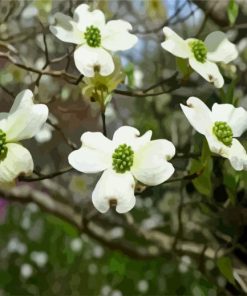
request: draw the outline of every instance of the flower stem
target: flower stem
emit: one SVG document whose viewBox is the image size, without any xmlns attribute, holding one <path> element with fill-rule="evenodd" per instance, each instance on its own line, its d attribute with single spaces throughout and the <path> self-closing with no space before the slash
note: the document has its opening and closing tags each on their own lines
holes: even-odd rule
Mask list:
<svg viewBox="0 0 247 296">
<path fill-rule="evenodd" d="M 106 121 L 105 116 L 105 110 L 101 110 L 101 114 L 103 129 L 103 134 L 107 137 Z"/>
</svg>

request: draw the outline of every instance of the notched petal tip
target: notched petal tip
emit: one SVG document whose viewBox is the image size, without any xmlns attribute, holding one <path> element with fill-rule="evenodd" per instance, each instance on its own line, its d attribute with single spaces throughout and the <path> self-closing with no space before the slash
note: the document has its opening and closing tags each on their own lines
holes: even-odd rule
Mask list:
<svg viewBox="0 0 247 296">
<path fill-rule="evenodd" d="M 166 26 L 164 27 L 163 28 L 163 32 L 166 38 L 167 38 L 171 35 L 173 34 L 171 33 L 175 32 L 168 27 Z"/>
<path fill-rule="evenodd" d="M 109 204 L 110 208 L 116 208 L 118 203 L 117 204 L 117 199 L 113 198 L 110 198 L 109 200 Z"/>
<path fill-rule="evenodd" d="M 201 103 L 202 102 L 199 98 L 192 96 L 188 98 L 186 102 L 187 106 L 191 108 L 195 107 L 197 104 L 197 103 Z"/>
<path fill-rule="evenodd" d="M 135 183 L 134 179 L 131 173 L 119 174 L 112 170 L 108 169 L 103 173 L 94 190 L 92 194 L 92 200 L 94 205 L 96 209 L 103 213 L 107 212 L 110 207 L 114 207 L 118 213 L 124 213 L 130 211 L 134 207 L 135 203 L 134 189 Z"/>
</svg>

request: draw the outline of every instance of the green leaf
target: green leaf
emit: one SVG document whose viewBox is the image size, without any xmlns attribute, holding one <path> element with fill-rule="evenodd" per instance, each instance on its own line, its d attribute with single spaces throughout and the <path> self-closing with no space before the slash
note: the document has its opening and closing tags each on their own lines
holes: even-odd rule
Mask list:
<svg viewBox="0 0 247 296">
<path fill-rule="evenodd" d="M 239 6 L 236 2 L 235 0 L 230 0 L 228 5 L 227 12 L 229 21 L 232 26 L 235 22 L 237 18 L 239 10 Z"/>
<path fill-rule="evenodd" d="M 125 273 L 126 269 L 125 262 L 118 257 L 120 256 L 116 255 L 114 257 L 113 255 L 109 263 L 109 268 L 111 272 L 116 273 L 121 276 L 123 276 Z"/>
<path fill-rule="evenodd" d="M 47 220 L 51 223 L 52 223 L 58 228 L 59 228 L 69 236 L 72 237 L 76 237 L 78 233 L 75 228 L 68 223 L 55 216 L 49 215 L 48 217 L 47 215 Z"/>
<path fill-rule="evenodd" d="M 235 281 L 233 276 L 233 272 L 232 265 L 231 261 L 229 257 L 224 256 L 217 259 L 217 265 L 219 269 L 222 274 L 231 284 L 235 284 Z"/>
<path fill-rule="evenodd" d="M 34 4 L 38 10 L 38 14 L 40 19 L 44 22 L 48 22 L 47 21 L 48 16 L 51 11 L 52 7 L 52 0 L 36 0 L 34 3 Z"/>
<path fill-rule="evenodd" d="M 211 196 L 212 190 L 212 183 L 211 179 L 212 171 L 212 163 L 211 154 L 207 144 L 206 139 L 203 144 L 202 150 L 202 154 L 200 160 L 193 159 L 191 162 L 191 166 L 190 171 L 192 174 L 195 173 L 202 171 L 202 172 L 199 177 L 195 178 L 192 182 L 198 192 L 209 197 Z"/>
<path fill-rule="evenodd" d="M 192 72 L 192 69 L 189 67 L 188 62 L 186 59 L 184 59 L 177 57 L 176 60 L 176 64 L 177 68 L 179 71 L 183 76 L 183 77 L 188 78 Z"/>
<path fill-rule="evenodd" d="M 226 93 L 225 94 L 224 102 L 227 103 L 233 104 L 234 102 L 234 94 L 237 80 L 236 82 L 236 80 L 232 80 L 230 84 L 227 89 Z"/>
<path fill-rule="evenodd" d="M 134 87 L 135 85 L 134 70 L 134 65 L 131 63 L 129 63 L 125 68 L 124 70 L 127 77 L 127 81 L 129 82 L 127 82 L 129 87 Z"/>
</svg>

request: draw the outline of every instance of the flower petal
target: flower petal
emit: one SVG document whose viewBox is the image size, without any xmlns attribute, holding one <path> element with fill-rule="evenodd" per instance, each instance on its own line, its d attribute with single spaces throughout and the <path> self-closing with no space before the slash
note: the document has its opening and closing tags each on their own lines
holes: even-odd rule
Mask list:
<svg viewBox="0 0 247 296">
<path fill-rule="evenodd" d="M 113 136 L 113 140 L 114 144 L 116 147 L 121 144 L 126 144 L 131 146 L 134 151 L 135 151 L 139 149 L 151 140 L 152 132 L 148 130 L 145 134 L 140 137 L 139 138 L 140 133 L 137 129 L 129 126 L 122 126 L 116 130 Z"/>
<path fill-rule="evenodd" d="M 208 50 L 207 57 L 210 61 L 217 62 L 221 62 L 228 63 L 237 58 L 238 54 L 238 52 L 236 46 L 228 40 L 226 35 L 222 32 L 218 31 L 214 32 L 213 32 L 207 36 L 205 40 L 205 44 Z"/>
<path fill-rule="evenodd" d="M 129 172 L 123 174 L 119 174 L 110 169 L 105 171 L 102 175 L 95 188 L 92 194 L 92 200 L 94 205 L 96 209 L 102 213 L 107 212 L 110 207 L 110 203 L 116 203 L 116 211 L 119 213 L 125 213 L 129 211 L 134 207 L 136 200 L 134 194 L 135 182 L 133 177 L 131 173 Z"/>
<path fill-rule="evenodd" d="M 172 54 L 178 57 L 184 58 L 188 58 L 191 54 L 191 51 L 186 41 L 184 40 L 172 30 L 169 28 L 164 26 L 163 31 L 166 38 L 166 39 L 161 45 L 163 48 Z"/>
<path fill-rule="evenodd" d="M 136 138 L 140 135 L 140 133 L 136 128 L 128 126 L 122 126 L 116 130 L 113 136 L 113 142 L 117 144 L 122 144 L 131 139 Z"/>
<path fill-rule="evenodd" d="M 198 62 L 195 58 L 190 58 L 189 61 L 190 66 L 206 80 L 213 83 L 216 88 L 221 88 L 224 84 L 224 80 L 216 64 L 207 60 L 205 63 Z"/>
<path fill-rule="evenodd" d="M 79 28 L 83 31 L 88 27 L 92 25 L 97 27 L 100 28 L 105 25 L 105 17 L 102 11 L 98 10 L 89 11 L 89 6 L 86 4 L 81 4 L 75 9 L 73 17 Z"/>
<path fill-rule="evenodd" d="M 229 154 L 228 154 L 227 158 L 229 158 L 231 164 L 234 169 L 238 171 L 245 169 L 246 171 L 247 167 L 247 154 L 245 149 L 240 143 L 237 139 L 233 139 L 232 145 L 229 150 Z"/>
<path fill-rule="evenodd" d="M 47 119 L 48 115 L 48 109 L 46 105 L 42 104 L 33 104 L 33 93 L 29 90 L 24 90 L 18 94 L 8 116 L 6 124 L 6 129 L 5 129 L 7 136 L 7 142 L 15 142 L 33 137 L 40 129 Z"/>
<path fill-rule="evenodd" d="M 33 170 L 33 162 L 32 157 L 29 151 L 21 145 L 16 143 L 8 143 L 7 146 L 8 150 L 6 158 L 4 160 L 0 161 L 0 183 L 10 183 L 14 181 L 20 174 L 30 174 Z"/>
<path fill-rule="evenodd" d="M 195 97 L 190 97 L 187 101 L 187 106 L 180 104 L 181 107 L 184 113 L 188 120 L 195 130 L 204 135 L 209 134 L 212 126 L 211 112 L 210 110 L 204 102 L 199 99 Z"/>
<path fill-rule="evenodd" d="M 206 134 L 206 138 L 209 146 L 210 151 L 223 157 L 227 157 L 227 152 L 228 154 L 229 147 L 225 145 L 217 139 L 215 135 L 212 133 L 207 135 Z"/>
<path fill-rule="evenodd" d="M 99 150 L 90 148 L 83 146 L 81 148 L 70 153 L 68 157 L 69 164 L 74 168 L 79 171 L 85 173 L 97 173 L 102 171 L 110 167 L 111 165 L 111 156 Z"/>
<path fill-rule="evenodd" d="M 132 28 L 131 24 L 125 21 L 121 20 L 112 20 L 114 21 L 109 21 L 104 28 L 102 32 L 102 46 L 108 50 L 113 51 L 123 50 L 127 50 L 131 48 L 137 43 L 138 39 L 136 36 L 128 32 L 128 31 L 132 29 Z"/>
<path fill-rule="evenodd" d="M 85 146 L 92 149 L 96 149 L 101 151 L 106 154 L 112 154 L 114 147 L 113 142 L 107 138 L 100 132 L 85 132 L 81 137 L 81 141 L 83 145 L 84 146 Z"/>
<path fill-rule="evenodd" d="M 109 75 L 113 72 L 115 67 L 114 64 L 112 57 L 107 51 L 102 48 L 93 48 L 86 45 L 84 45 L 77 48 L 74 53 L 74 58 L 75 64 L 77 68 L 81 73 L 87 77 L 94 77 L 96 71 L 94 70 L 99 71 L 100 75 L 104 76 L 108 76 Z"/>
<path fill-rule="evenodd" d="M 223 121 L 228 123 L 232 129 L 234 137 L 238 137 L 242 135 L 242 134 L 247 128 L 247 112 L 244 108 L 240 107 L 236 108 L 232 105 L 230 104 L 219 104 L 215 103 L 212 108 L 212 114 L 214 121 Z"/>
<path fill-rule="evenodd" d="M 134 163 L 131 171 L 137 180 L 145 184 L 145 185 L 154 186 L 162 183 L 168 179 L 174 172 L 174 168 L 172 164 L 166 161 L 172 158 L 175 154 L 175 147 L 170 141 L 161 139 L 163 140 L 155 140 L 150 142 L 143 147 L 135 154 L 134 159 Z"/>
<path fill-rule="evenodd" d="M 82 31 L 78 29 L 78 25 L 74 22 L 72 18 L 61 13 L 56 13 L 55 16 L 56 24 L 50 26 L 50 31 L 59 39 L 65 42 L 67 42 L 77 44 L 82 44 L 84 41 L 84 36 Z"/>
<path fill-rule="evenodd" d="M 33 94 L 31 90 L 27 89 L 26 89 L 17 94 L 17 95 L 12 106 L 10 110 L 10 113 L 13 113 L 17 111 L 18 110 L 22 109 L 26 109 L 33 105 Z"/>
<path fill-rule="evenodd" d="M 100 172 L 110 167 L 112 162 L 112 153 L 114 149 L 113 143 L 100 132 L 85 132 L 81 137 L 82 147 L 79 149 L 74 151 L 69 155 L 68 160 L 71 166 L 77 170 L 81 172 L 88 173 L 95 173 Z"/>
</svg>

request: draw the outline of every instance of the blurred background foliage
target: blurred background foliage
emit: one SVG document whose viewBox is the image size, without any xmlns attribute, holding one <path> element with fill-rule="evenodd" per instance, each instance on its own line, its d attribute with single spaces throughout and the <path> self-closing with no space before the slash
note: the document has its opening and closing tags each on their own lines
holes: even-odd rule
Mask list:
<svg viewBox="0 0 247 296">
<path fill-rule="evenodd" d="M 80 76 L 73 63 L 74 46 L 59 41 L 49 31 L 49 24 L 53 22 L 53 14 L 58 11 L 71 15 L 77 5 L 84 2 L 103 10 L 108 19 L 124 19 L 132 24 L 134 33 L 138 35 L 140 41 L 134 48 L 121 54 L 122 69 L 108 89 L 118 88 L 111 95 L 105 112 L 107 130 L 110 138 L 116 128 L 122 125 L 136 126 L 142 133 L 149 129 L 153 130 L 153 138 L 166 138 L 172 141 L 177 148 L 177 155 L 173 160 L 176 170 L 173 182 L 150 188 L 139 188 L 136 206 L 129 215 L 119 217 L 113 210 L 103 216 L 95 213 L 91 203 L 91 193 L 98 177 L 69 172 L 48 180 L 30 183 L 19 182 L 15 191 L 17 195 L 25 190 L 38 191 L 50 195 L 54 200 L 70 206 L 87 218 L 87 223 L 95 222 L 95 232 L 81 231 L 66 219 L 57 216 L 39 207 L 30 199 L 22 200 L 23 204 L 0 189 L 0 296 L 11 295 L 93 295 L 112 296 L 135 295 L 191 295 L 195 296 L 238 295 L 247 293 L 247 270 L 246 265 L 247 231 L 247 172 L 235 172 L 224 159 L 212 157 L 203 138 L 194 132 L 178 106 L 192 95 L 203 99 L 210 107 L 215 102 L 227 102 L 247 108 L 246 84 L 247 80 L 246 18 L 247 6 L 245 1 L 135 0 L 131 1 L 23 0 L 0 0 L 0 100 L 1 112 L 7 111 L 17 93 L 27 87 L 35 92 L 35 100 L 47 104 L 50 111 L 49 122 L 33 140 L 25 143 L 34 157 L 37 175 L 52 173 L 68 167 L 67 155 L 75 145 L 80 145 L 79 138 L 84 131 L 102 131 L 100 107 L 90 93 L 90 81 Z M 162 49 L 160 44 L 164 39 L 161 28 L 167 24 L 185 38 L 193 36 L 204 39 L 210 31 L 219 30 L 228 32 L 230 39 L 237 44 L 240 55 L 234 64 L 220 66 L 226 82 L 223 89 L 218 90 L 194 73 L 190 73 L 188 67 Z M 166 234 L 173 238 L 173 244 L 161 246 L 159 239 L 150 240 L 149 233 Z M 246 134 L 241 140 L 247 148 Z M 145 249 L 146 253 L 138 252 L 138 247 Z"/>
</svg>

